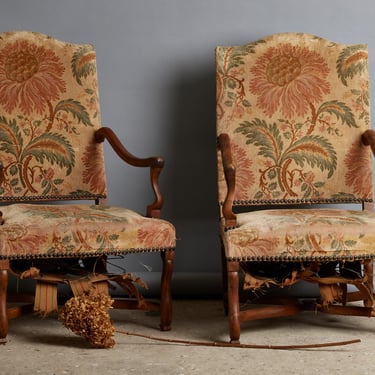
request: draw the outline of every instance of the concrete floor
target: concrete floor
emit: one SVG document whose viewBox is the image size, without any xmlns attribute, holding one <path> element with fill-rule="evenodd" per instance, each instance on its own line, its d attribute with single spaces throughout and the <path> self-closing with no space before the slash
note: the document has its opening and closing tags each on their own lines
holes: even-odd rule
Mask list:
<svg viewBox="0 0 375 375">
<path fill-rule="evenodd" d="M 375 319 L 327 315 L 305 312 L 291 317 L 243 323 L 241 344 L 284 345 L 322 343 L 345 340 L 360 339 L 360 343 L 350 345 L 316 349 L 290 350 L 250 349 L 192 346 L 160 342 L 119 333 L 115 334 L 116 346 L 111 349 L 94 349 L 89 347 L 84 339 L 70 332 L 55 318 L 41 318 L 32 314 L 10 321 L 8 343 L 0 347 L 0 374 L 18 375 L 41 374 L 51 375 L 74 374 L 84 375 L 104 374 L 108 375 L 131 374 L 175 375 L 206 374 L 249 374 L 253 375 L 282 374 L 341 374 L 362 375 L 375 373 Z M 178 339 L 200 341 L 228 341 L 227 320 L 223 313 L 221 300 L 175 300 L 173 331 L 161 333 L 158 329 L 158 316 L 137 311 L 112 310 L 115 329 L 135 332 L 170 339 Z"/>
</svg>

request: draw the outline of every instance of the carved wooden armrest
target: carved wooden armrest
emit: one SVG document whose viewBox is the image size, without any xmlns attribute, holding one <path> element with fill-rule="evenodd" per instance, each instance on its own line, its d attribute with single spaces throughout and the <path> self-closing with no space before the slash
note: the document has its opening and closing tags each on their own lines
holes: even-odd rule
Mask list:
<svg viewBox="0 0 375 375">
<path fill-rule="evenodd" d="M 367 129 L 362 135 L 362 143 L 367 146 L 370 146 L 372 151 L 373 155 L 375 155 L 375 131 L 371 129 Z"/>
<path fill-rule="evenodd" d="M 147 206 L 147 216 L 152 217 L 159 218 L 161 209 L 163 204 L 163 198 L 159 184 L 159 176 L 164 165 L 164 159 L 160 157 L 156 157 L 140 158 L 135 156 L 128 151 L 114 132 L 109 127 L 103 127 L 95 132 L 95 138 L 96 142 L 101 143 L 106 139 L 120 158 L 130 165 L 138 167 L 150 167 L 150 174 L 151 184 L 155 197 L 154 202 Z"/>
<path fill-rule="evenodd" d="M 227 193 L 225 199 L 223 203 L 222 212 L 225 219 L 225 227 L 228 228 L 235 227 L 237 223 L 236 216 L 233 211 L 233 203 L 235 190 L 236 174 L 236 169 L 232 158 L 232 154 L 231 150 L 230 141 L 228 134 L 223 133 L 218 136 L 218 147 L 221 152 L 224 174 L 227 186 Z"/>
</svg>

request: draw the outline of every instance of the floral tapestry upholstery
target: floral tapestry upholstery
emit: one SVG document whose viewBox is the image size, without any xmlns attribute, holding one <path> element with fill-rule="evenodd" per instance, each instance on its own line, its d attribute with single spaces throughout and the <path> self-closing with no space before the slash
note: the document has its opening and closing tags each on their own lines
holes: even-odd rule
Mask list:
<svg viewBox="0 0 375 375">
<path fill-rule="evenodd" d="M 372 207 L 373 195 L 372 156 L 370 148 L 361 143 L 361 135 L 370 128 L 368 62 L 367 46 L 338 44 L 309 34 L 285 33 L 273 35 L 243 46 L 216 47 L 217 85 L 217 135 L 229 134 L 231 153 L 236 170 L 233 206 L 252 206 L 252 212 L 236 213 L 236 227 L 228 227 L 224 216 L 220 222 L 221 234 L 227 260 L 250 261 L 367 259 L 375 257 L 375 217 L 372 211 L 348 211 L 344 209 L 318 208 L 318 204 L 355 203 Z M 227 185 L 224 174 L 221 151 L 218 147 L 218 199 L 221 206 L 227 197 Z M 317 204 L 308 209 L 294 209 L 300 204 Z M 275 204 L 281 209 L 266 210 Z M 286 204 L 293 205 L 293 209 L 280 207 Z"/>
<path fill-rule="evenodd" d="M 156 251 L 172 249 L 175 247 L 175 230 L 172 224 L 163 220 L 145 217 L 133 211 L 123 208 L 108 206 L 79 204 L 57 205 L 14 204 L 1 208 L 5 222 L 0 228 L 0 258 L 16 259 L 45 256 L 50 257 L 68 257 L 126 253 L 133 252 Z"/>
<path fill-rule="evenodd" d="M 102 144 L 95 141 L 95 131 L 100 128 L 100 115 L 95 51 L 93 46 L 67 43 L 42 34 L 24 31 L 0 33 L 0 163 L 0 200 L 3 223 L 0 227 L 0 259 L 10 259 L 48 257 L 91 256 L 146 251 L 162 251 L 175 249 L 175 229 L 170 223 L 157 218 L 145 217 L 125 208 L 90 204 L 96 201 L 105 202 L 107 192 Z M 89 204 L 33 205 L 29 202 L 67 201 L 66 200 L 82 201 L 91 200 Z"/>
<path fill-rule="evenodd" d="M 370 119 L 369 108 L 368 54 L 366 45 L 346 45 L 334 43 L 312 35 L 288 33 L 271 36 L 243 46 L 218 47 L 216 51 L 217 75 L 217 134 L 228 133 L 230 137 L 232 152 L 236 165 L 236 187 L 234 205 L 251 204 L 318 202 L 356 202 L 371 201 L 373 196 L 371 151 L 360 144 L 360 136 L 369 126 Z M 223 203 L 226 193 L 226 186 L 220 156 L 218 158 L 219 182 L 219 201 Z"/>
<path fill-rule="evenodd" d="M 19 199 L 25 201 L 29 197 L 67 197 L 81 198 L 106 196 L 106 186 L 102 145 L 94 142 L 94 131 L 100 127 L 100 115 L 95 51 L 91 45 L 78 45 L 62 42 L 42 34 L 21 31 L 0 33 L 0 158 L 3 168 L 0 183 L 0 201 Z"/>
<path fill-rule="evenodd" d="M 277 210 L 262 210 L 246 213 L 239 213 L 237 217 L 238 227 L 226 231 L 224 220 L 221 221 L 221 234 L 225 245 L 227 258 L 231 260 L 244 260 L 248 261 L 269 260 L 299 261 L 308 260 L 367 259 L 375 256 L 374 246 L 375 242 L 375 216 L 372 212 L 364 211 L 332 209 L 291 209 Z"/>
</svg>

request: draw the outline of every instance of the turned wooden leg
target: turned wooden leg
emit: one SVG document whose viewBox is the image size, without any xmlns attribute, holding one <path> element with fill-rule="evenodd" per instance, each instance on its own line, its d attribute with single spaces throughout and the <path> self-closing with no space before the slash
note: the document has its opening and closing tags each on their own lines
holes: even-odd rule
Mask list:
<svg viewBox="0 0 375 375">
<path fill-rule="evenodd" d="M 5 343 L 8 331 L 8 326 L 7 305 L 7 296 L 8 278 L 9 260 L 0 260 L 0 343 Z"/>
<path fill-rule="evenodd" d="M 172 299 L 171 282 L 172 278 L 175 253 L 174 251 L 166 251 L 161 253 L 163 264 L 163 268 L 161 280 L 160 313 L 160 331 L 166 331 L 171 330 L 172 314 Z"/>
<path fill-rule="evenodd" d="M 227 262 L 228 278 L 228 304 L 229 324 L 230 342 L 232 343 L 239 344 L 240 334 L 240 320 L 239 287 L 239 262 Z"/>
</svg>

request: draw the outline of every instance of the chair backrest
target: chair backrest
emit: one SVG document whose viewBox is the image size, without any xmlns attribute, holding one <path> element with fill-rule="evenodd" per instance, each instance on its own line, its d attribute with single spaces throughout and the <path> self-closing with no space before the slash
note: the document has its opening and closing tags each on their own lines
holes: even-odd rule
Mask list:
<svg viewBox="0 0 375 375">
<path fill-rule="evenodd" d="M 234 162 L 236 166 L 236 187 L 234 205 L 242 205 L 318 203 L 357 203 L 372 202 L 373 188 L 371 150 L 361 145 L 361 135 L 370 125 L 369 102 L 368 59 L 367 46 L 338 44 L 315 36 L 299 33 L 283 33 L 270 36 L 252 43 L 240 46 L 216 47 L 217 85 L 217 135 L 225 133 L 229 134 Z M 223 202 L 226 195 L 226 186 L 219 153 L 218 158 L 218 180 L 219 202 Z"/>
<path fill-rule="evenodd" d="M 95 52 L 92 46 L 66 43 L 42 34 L 24 31 L 0 33 L 0 161 L 2 165 L 0 176 L 0 202 L 13 201 L 55 200 L 76 199 L 98 199 L 106 197 L 106 186 L 102 144 L 95 143 L 94 132 L 100 125 L 100 116 Z"/>
</svg>

